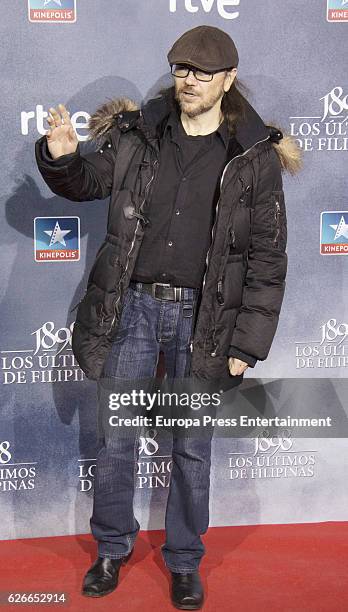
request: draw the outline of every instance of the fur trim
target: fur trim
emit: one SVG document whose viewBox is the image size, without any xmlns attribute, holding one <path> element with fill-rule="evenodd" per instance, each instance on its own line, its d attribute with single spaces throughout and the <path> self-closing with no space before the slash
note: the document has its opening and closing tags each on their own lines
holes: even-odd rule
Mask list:
<svg viewBox="0 0 348 612">
<path fill-rule="evenodd" d="M 294 175 L 302 169 L 303 165 L 303 151 L 296 142 L 295 138 L 287 133 L 280 127 L 273 123 L 271 125 L 283 133 L 283 138 L 278 142 L 272 142 L 274 148 L 278 155 L 283 172 L 288 172 L 292 175 Z"/>
<path fill-rule="evenodd" d="M 114 124 L 114 116 L 120 112 L 124 112 L 138 110 L 139 106 L 132 100 L 125 97 L 111 99 L 98 108 L 94 114 L 90 118 L 88 123 L 89 135 L 89 140 L 97 140 L 104 136 L 108 130 L 112 128 Z"/>
<path fill-rule="evenodd" d="M 132 100 L 126 97 L 117 98 L 111 99 L 98 108 L 95 113 L 91 116 L 88 124 L 89 132 L 89 140 L 97 141 L 105 136 L 106 133 L 113 127 L 114 123 L 115 115 L 121 112 L 126 112 L 138 110 L 139 106 Z M 280 127 L 278 127 L 276 123 L 272 122 L 266 124 L 282 131 L 283 137 L 279 142 L 272 143 L 278 155 L 281 164 L 282 170 L 294 175 L 301 170 L 303 163 L 303 158 L 302 151 L 295 141 L 294 137 L 289 135 Z"/>
</svg>

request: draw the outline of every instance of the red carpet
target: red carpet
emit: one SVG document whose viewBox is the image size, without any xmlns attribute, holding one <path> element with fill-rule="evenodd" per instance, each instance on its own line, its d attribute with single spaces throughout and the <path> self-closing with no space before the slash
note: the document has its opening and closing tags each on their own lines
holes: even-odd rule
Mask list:
<svg viewBox="0 0 348 612">
<path fill-rule="evenodd" d="M 205 612 L 344 612 L 348 610 L 348 522 L 328 522 L 312 524 L 246 526 L 211 528 L 203 538 L 208 552 L 200 565 L 206 594 Z M 0 610 L 66 609 L 76 611 L 148 612 L 156 610 L 163 612 L 175 610 L 169 602 L 169 575 L 163 566 L 159 547 L 165 537 L 163 531 L 140 532 L 133 555 L 126 566 L 121 568 L 119 585 L 115 592 L 103 598 L 90 600 L 79 594 L 82 577 L 96 557 L 96 545 L 90 535 L 28 539 L 0 542 L 1 559 L 0 590 L 26 593 L 65 592 L 69 598 L 68 605 L 0 605 Z"/>
</svg>

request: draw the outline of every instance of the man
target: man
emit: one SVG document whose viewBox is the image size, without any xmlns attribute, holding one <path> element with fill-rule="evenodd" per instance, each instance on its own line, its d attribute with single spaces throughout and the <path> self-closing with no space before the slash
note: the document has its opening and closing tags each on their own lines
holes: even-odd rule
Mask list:
<svg viewBox="0 0 348 612">
<path fill-rule="evenodd" d="M 267 358 L 275 334 L 285 288 L 286 267 L 286 217 L 281 170 L 296 172 L 300 166 L 300 153 L 294 141 L 274 127 L 267 126 L 235 86 L 239 53 L 227 33 L 211 26 L 199 26 L 181 35 L 167 55 L 175 85 L 139 109 L 130 100 L 122 99 L 104 105 L 90 118 L 90 134 L 103 144 L 98 150 L 83 157 L 65 105 L 50 109 L 49 130 L 36 144 L 36 159 L 42 176 L 53 192 L 76 202 L 110 197 L 107 234 L 88 277 L 87 290 L 79 304 L 73 332 L 73 351 L 86 376 L 99 382 L 107 376 L 116 380 L 136 380 L 155 376 L 160 349 L 164 353 L 167 376 L 174 378 L 191 376 L 203 381 L 214 381 L 225 389 L 241 383 L 246 369 Z M 172 578 L 172 604 L 181 609 L 199 609 L 204 597 L 198 568 L 205 549 L 200 537 L 209 526 L 210 437 L 173 440 L 173 464 L 166 513 L 166 541 L 161 551 Z M 86 574 L 82 593 L 87 596 L 103 596 L 116 588 L 120 566 L 131 553 L 140 526 L 133 514 L 134 474 L 136 439 L 129 437 L 111 448 L 106 440 L 98 453 L 91 527 L 98 544 L 98 558 Z"/>
</svg>

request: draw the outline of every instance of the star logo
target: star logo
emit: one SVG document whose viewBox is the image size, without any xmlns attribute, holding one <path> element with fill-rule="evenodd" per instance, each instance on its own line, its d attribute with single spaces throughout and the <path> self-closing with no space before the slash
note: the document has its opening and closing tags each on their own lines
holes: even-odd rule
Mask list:
<svg viewBox="0 0 348 612">
<path fill-rule="evenodd" d="M 348 0 L 327 0 L 327 21 L 332 22 L 348 22 Z"/>
<path fill-rule="evenodd" d="M 79 217 L 71 216 L 35 217 L 34 222 L 34 255 L 35 261 L 40 263 L 47 262 L 57 262 L 78 261 L 80 258 L 80 221 Z M 331 221 L 339 220 L 337 217 Z"/>
<path fill-rule="evenodd" d="M 344 216 L 342 215 L 338 224 L 330 224 L 330 227 L 335 230 L 335 233 L 334 240 L 336 240 L 342 236 L 343 237 L 348 239 L 348 226 L 345 222 Z M 346 3 L 348 3 L 348 0 L 345 0 Z"/>
<path fill-rule="evenodd" d="M 77 0 L 27 0 L 28 6 L 28 17 L 30 22 L 37 23 L 46 23 L 50 22 L 59 23 L 75 23 L 77 18 L 76 5 Z"/>
<path fill-rule="evenodd" d="M 348 210 L 338 211 L 321 211 L 320 232 L 320 253 L 323 255 L 348 255 L 348 225 L 346 221 L 348 220 Z"/>
<path fill-rule="evenodd" d="M 71 232 L 71 230 L 61 230 L 60 226 L 58 221 L 57 220 L 53 231 L 51 230 L 44 230 L 44 234 L 45 233 L 51 237 L 49 246 L 51 247 L 53 244 L 58 243 L 63 244 L 61 245 L 66 246 L 66 242 L 65 242 L 64 238 L 67 234 Z"/>
</svg>

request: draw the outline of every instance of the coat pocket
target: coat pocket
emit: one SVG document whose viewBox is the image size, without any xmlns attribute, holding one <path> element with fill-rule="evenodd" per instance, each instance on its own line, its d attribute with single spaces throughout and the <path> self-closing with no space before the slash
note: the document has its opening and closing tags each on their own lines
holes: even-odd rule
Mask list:
<svg viewBox="0 0 348 612">
<path fill-rule="evenodd" d="M 92 282 L 95 269 L 98 263 L 98 261 L 107 244 L 104 240 L 96 254 L 94 262 L 90 271 L 88 275 L 87 284 L 85 291 L 83 295 L 79 301 L 74 305 L 70 311 L 70 313 L 75 311 L 78 306 L 79 306 L 86 296 L 90 283 Z"/>
<path fill-rule="evenodd" d="M 232 223 L 228 229 L 228 246 L 229 256 L 232 256 L 236 254 L 242 254 L 248 249 L 250 238 L 252 222 L 252 217 L 253 211 L 251 207 L 247 206 L 240 206 L 235 211 L 233 216 Z"/>
<path fill-rule="evenodd" d="M 287 222 L 284 195 L 283 190 L 273 191 L 271 195 L 270 220 L 271 230 L 271 237 L 270 241 L 273 247 L 285 251 L 287 240 Z"/>
</svg>

